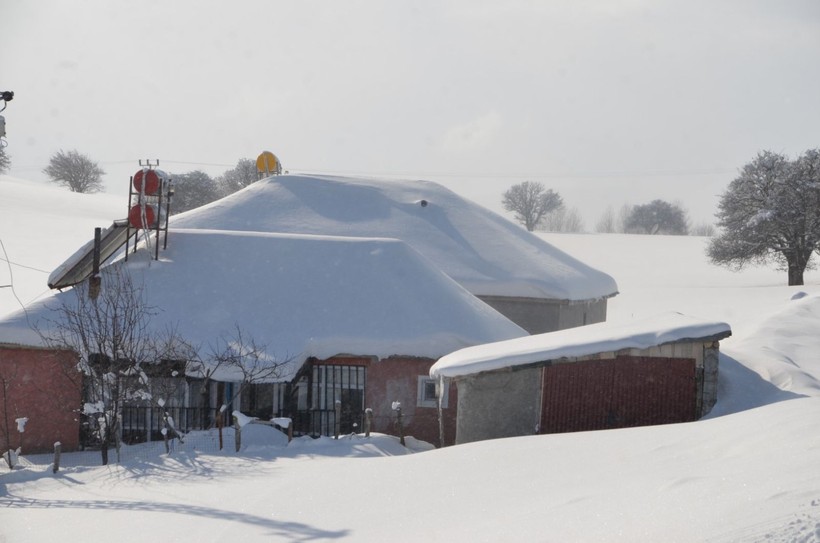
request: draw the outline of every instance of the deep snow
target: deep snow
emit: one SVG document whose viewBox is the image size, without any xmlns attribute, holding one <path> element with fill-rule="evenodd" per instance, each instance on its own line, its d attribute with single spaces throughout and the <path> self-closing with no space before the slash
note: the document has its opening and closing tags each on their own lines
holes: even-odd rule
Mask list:
<svg viewBox="0 0 820 543">
<path fill-rule="evenodd" d="M 403 181 L 309 175 L 284 175 L 267 178 L 223 199 L 173 217 L 172 227 L 370 237 L 384 237 L 401 239 L 431 260 L 436 266 L 474 294 L 533 297 L 563 300 L 586 300 L 614 295 L 619 288 L 611 276 L 529 234 L 514 224 L 435 183 L 424 181 Z"/>
<path fill-rule="evenodd" d="M 80 456 L 65 455 L 64 468 L 54 476 L 45 462 L 0 474 L 0 540 L 46 542 L 58 535 L 65 541 L 331 541 L 714 541 L 820 541 L 820 432 L 816 431 L 820 414 L 820 333 L 820 276 L 809 272 L 805 287 L 785 287 L 785 273 L 756 267 L 738 275 L 705 263 L 703 238 L 606 235 L 543 235 L 551 243 L 617 279 L 621 294 L 610 301 L 609 321 L 623 323 L 671 310 L 731 325 L 734 335 L 721 343 L 719 401 L 707 419 L 692 423 L 630 429 L 495 440 L 409 454 L 390 437 L 348 437 L 262 446 L 260 437 L 239 454 L 181 447 L 166 456 L 161 444 L 109 467 L 76 466 Z M 20 216 L 10 220 L 24 236 L 54 235 L 55 230 L 39 231 L 43 222 Z M 30 253 L 32 260 L 19 263 L 46 269 L 54 256 Z M 16 233 L 5 228 L 0 235 L 5 242 Z"/>
</svg>

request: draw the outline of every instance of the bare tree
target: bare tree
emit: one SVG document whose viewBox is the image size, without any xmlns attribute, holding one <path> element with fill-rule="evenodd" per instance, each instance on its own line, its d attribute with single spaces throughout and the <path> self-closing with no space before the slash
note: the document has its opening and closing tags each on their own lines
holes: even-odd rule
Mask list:
<svg viewBox="0 0 820 543">
<path fill-rule="evenodd" d="M 577 208 L 568 209 L 563 205 L 544 216 L 537 229 L 549 232 L 571 233 L 584 232 L 584 227 L 583 220 Z"/>
<path fill-rule="evenodd" d="M 708 237 L 713 237 L 716 233 L 716 229 L 714 225 L 706 222 L 702 222 L 695 225 L 690 228 L 689 234 L 693 236 Z"/>
<path fill-rule="evenodd" d="M 219 429 L 220 449 L 222 448 L 222 428 L 227 407 L 246 392 L 254 385 L 275 382 L 281 375 L 283 366 L 291 362 L 290 358 L 278 359 L 269 352 L 267 346 L 258 342 L 251 336 L 245 333 L 237 323 L 233 334 L 219 338 L 211 348 L 208 365 L 203 366 L 202 372 L 205 377 L 203 391 L 207 397 L 208 382 L 216 375 L 225 380 L 239 383 L 231 398 L 224 398 L 217 415 L 217 424 Z M 239 437 L 237 433 L 237 450 L 239 450 Z"/>
<path fill-rule="evenodd" d="M 215 344 L 211 346 L 211 353 L 208 359 L 210 363 L 206 375 L 212 375 L 218 373 L 235 382 L 239 382 L 239 386 L 232 398 L 223 402 L 227 405 L 242 394 L 250 385 L 275 381 L 281 374 L 283 365 L 289 362 L 289 358 L 279 360 L 269 352 L 266 345 L 258 342 L 244 331 L 236 324 L 233 334 L 218 338 Z"/>
<path fill-rule="evenodd" d="M 9 170 L 11 163 L 10 156 L 6 153 L 5 148 L 1 143 L 0 146 L 0 174 L 4 174 Z"/>
<path fill-rule="evenodd" d="M 616 233 L 614 208 L 611 205 L 606 208 L 604 212 L 596 223 L 595 230 L 598 233 Z"/>
<path fill-rule="evenodd" d="M 116 446 L 119 455 L 120 422 L 124 406 L 130 402 L 150 399 L 149 378 L 144 370 L 149 365 L 190 356 L 191 348 L 172 330 L 158 332 L 151 327 L 151 321 L 157 310 L 145 304 L 142 287 L 133 283 L 127 271 L 110 265 L 102 273 L 99 295 L 92 296 L 87 283 L 81 283 L 65 295 L 55 310 L 56 317 L 47 321 L 39 333 L 49 347 L 72 350 L 77 356 L 77 368 L 83 376 L 85 399 L 84 415 L 91 416 L 101 443 L 102 464 L 107 464 L 109 447 Z"/>
<path fill-rule="evenodd" d="M 624 203 L 619 210 L 618 215 L 615 226 L 615 232 L 620 233 L 626 233 L 627 229 L 627 224 L 630 216 L 632 212 L 634 206 L 629 203 Z"/>
<path fill-rule="evenodd" d="M 515 219 L 523 225 L 529 232 L 533 231 L 547 214 L 561 207 L 563 203 L 560 195 L 550 189 L 546 189 L 542 183 L 526 181 L 513 186 L 504 193 L 502 202 L 505 209 L 515 214 Z"/>
<path fill-rule="evenodd" d="M 67 187 L 73 192 L 82 193 L 90 193 L 99 192 L 103 189 L 102 178 L 105 173 L 96 162 L 75 150 L 67 151 L 61 150 L 51 156 L 49 164 L 43 171 L 54 182 Z"/>
</svg>

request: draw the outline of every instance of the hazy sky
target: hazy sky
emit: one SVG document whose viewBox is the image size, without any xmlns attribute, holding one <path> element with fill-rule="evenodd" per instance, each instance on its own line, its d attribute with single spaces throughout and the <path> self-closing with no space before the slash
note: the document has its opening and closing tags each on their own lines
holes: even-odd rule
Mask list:
<svg viewBox="0 0 820 543">
<path fill-rule="evenodd" d="M 741 166 L 764 148 L 794 156 L 820 145 L 820 3 L 816 0 L 546 1 L 356 1 L 66 0 L 0 0 L 0 89 L 16 92 L 5 113 L 13 176 L 44 180 L 42 170 L 55 150 L 78 149 L 105 168 L 107 191 L 125 193 L 139 158 L 160 159 L 162 169 L 179 173 L 201 168 L 215 177 L 242 157 L 255 158 L 263 149 L 275 152 L 290 171 L 433 179 L 485 206 L 501 211 L 501 194 L 512 184 L 527 180 L 540 181 L 559 192 L 568 206 L 580 209 L 589 230 L 608 205 L 637 204 L 660 198 L 685 204 L 694 223 L 711 221 L 718 198 Z"/>
</svg>

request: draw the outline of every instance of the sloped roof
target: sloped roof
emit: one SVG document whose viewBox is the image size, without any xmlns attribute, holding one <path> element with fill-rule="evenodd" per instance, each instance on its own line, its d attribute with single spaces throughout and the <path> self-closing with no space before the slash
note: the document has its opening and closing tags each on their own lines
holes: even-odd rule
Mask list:
<svg viewBox="0 0 820 543">
<path fill-rule="evenodd" d="M 670 312 L 651 318 L 624 323 L 599 323 L 581 327 L 513 339 L 465 348 L 442 357 L 431 367 L 430 376 L 459 377 L 482 372 L 566 358 L 574 358 L 631 348 L 644 349 L 669 343 L 687 340 L 721 339 L 731 335 L 731 329 L 728 323 L 702 320 L 675 312 Z"/>
<path fill-rule="evenodd" d="M 612 277 L 588 266 L 500 216 L 463 198 L 434 182 L 382 180 L 306 175 L 283 175 L 267 178 L 223 199 L 172 218 L 173 227 L 297 233 L 362 237 L 387 237 L 401 239 L 431 260 L 436 266 L 474 294 L 564 300 L 584 300 L 608 297 L 617 293 L 617 286 Z"/>
<path fill-rule="evenodd" d="M 288 381 L 308 357 L 327 358 L 341 353 L 379 356 L 404 355 L 436 358 L 465 346 L 526 335 L 525 331 L 479 300 L 403 242 L 397 240 L 224 231 L 172 229 L 167 250 L 160 251 L 160 261 L 152 261 L 145 247 L 130 255 L 127 262 L 118 259 L 109 267 L 128 269 L 134 282 L 143 285 L 147 305 L 161 310 L 151 321 L 151 329 L 159 331 L 174 326 L 183 338 L 199 347 L 201 358 L 206 359 L 218 338 L 229 339 L 239 326 L 245 336 L 267 346 L 267 355 L 275 359 L 293 361 L 281 378 Z M 57 314 L 52 310 L 78 294 L 75 288 L 50 297 L 0 322 L 0 343 L 40 345 L 43 340 L 30 327 L 35 324 L 47 332 Z M 229 379 L 229 374 L 215 377 Z"/>
</svg>

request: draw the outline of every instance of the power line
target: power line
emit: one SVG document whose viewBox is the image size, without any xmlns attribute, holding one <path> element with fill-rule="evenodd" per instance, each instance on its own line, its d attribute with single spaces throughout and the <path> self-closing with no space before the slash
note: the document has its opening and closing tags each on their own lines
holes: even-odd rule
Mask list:
<svg viewBox="0 0 820 543">
<path fill-rule="evenodd" d="M 374 177 L 384 176 L 391 177 L 409 177 L 413 178 L 428 177 L 451 178 L 506 179 L 593 179 L 671 177 L 684 177 L 714 175 L 733 175 L 737 173 L 737 169 L 718 169 L 662 170 L 616 170 L 564 172 L 457 172 L 413 171 L 377 171 L 329 169 L 293 166 L 287 169 L 295 172 L 330 175 L 360 175 Z M 220 167 L 231 168 L 237 164 L 176 160 L 161 159 L 160 164 L 169 164 Z M 100 161 L 100 165 L 136 164 L 138 159 L 122 160 Z M 30 166 L 12 166 L 14 171 L 33 171 L 41 168 Z"/>
<path fill-rule="evenodd" d="M 51 273 L 50 271 L 44 270 L 34 267 L 21 264 L 11 261 L 6 258 L 0 257 L 0 260 L 5 261 L 9 264 L 22 268 L 31 270 L 47 274 Z"/>
<path fill-rule="evenodd" d="M 471 173 L 436 172 L 396 171 L 369 172 L 360 170 L 329 170 L 293 167 L 288 170 L 306 173 L 333 175 L 397 176 L 412 177 L 441 177 L 464 178 L 490 178 L 505 179 L 514 178 L 543 179 L 623 178 L 648 177 L 678 177 L 712 175 L 724 175 L 735 174 L 737 170 L 724 170 L 720 169 L 706 170 L 676 170 L 637 171 L 581 172 L 571 173 L 543 172 L 521 173 L 523 172 Z"/>
<path fill-rule="evenodd" d="M 11 289 L 13 296 L 18 303 L 22 309 L 26 317 L 28 323 L 29 317 L 25 305 L 20 299 L 15 290 L 14 285 L 13 271 L 12 270 L 10 261 L 4 245 L 1 238 L 0 240 L 0 247 L 3 251 L 4 259 L 7 262 L 9 274 L 9 278 L 10 284 L 6 286 Z"/>
</svg>

